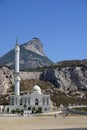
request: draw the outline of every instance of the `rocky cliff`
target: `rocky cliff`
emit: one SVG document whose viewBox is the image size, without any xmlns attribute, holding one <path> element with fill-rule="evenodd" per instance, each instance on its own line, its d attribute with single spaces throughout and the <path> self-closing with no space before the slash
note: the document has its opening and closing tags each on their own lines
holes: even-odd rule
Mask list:
<svg viewBox="0 0 87 130">
<path fill-rule="evenodd" d="M 43 46 L 39 38 L 33 38 L 33 39 L 21 45 L 20 46 L 20 70 L 25 70 L 31 68 L 35 68 L 39 67 L 48 66 L 54 63 L 45 55 L 44 51 Z M 6 54 L 0 58 L 0 64 L 8 66 L 12 68 L 14 68 L 14 62 L 15 54 L 14 49 L 10 51 Z"/>
<path fill-rule="evenodd" d="M 44 70 L 43 72 L 25 72 L 21 71 L 20 74 L 21 80 L 29 80 L 31 79 L 47 81 L 51 82 L 55 87 L 64 92 L 75 90 L 78 91 L 83 90 L 87 90 L 87 65 L 85 60 L 85 62 L 81 61 L 77 62 L 79 61 L 66 61 L 68 62 L 64 62 L 56 64 L 45 69 Z M 4 93 L 6 92 L 8 88 L 14 84 L 14 80 L 13 71 L 6 67 L 2 67 L 0 70 L 0 93 Z"/>
<path fill-rule="evenodd" d="M 13 70 L 11 70 L 7 67 L 1 67 L 0 70 L 0 94 L 2 94 L 6 93 L 9 88 L 14 84 L 14 81 Z"/>
<path fill-rule="evenodd" d="M 83 90 L 87 89 L 87 72 L 86 68 L 84 71 L 81 67 L 77 67 L 69 68 L 71 67 L 67 67 L 65 68 L 61 68 L 61 70 L 55 69 L 50 69 L 46 70 L 42 73 L 41 80 L 48 81 L 49 81 L 54 84 L 54 86 L 58 88 L 63 91 L 74 90 L 80 90 L 85 89 Z"/>
<path fill-rule="evenodd" d="M 27 49 L 25 50 L 29 50 L 33 51 L 33 52 L 43 56 L 45 56 L 44 50 L 43 49 L 43 45 L 40 40 L 39 38 L 33 38 L 33 39 L 28 42 L 24 43 L 26 44 L 21 45 Z"/>
</svg>

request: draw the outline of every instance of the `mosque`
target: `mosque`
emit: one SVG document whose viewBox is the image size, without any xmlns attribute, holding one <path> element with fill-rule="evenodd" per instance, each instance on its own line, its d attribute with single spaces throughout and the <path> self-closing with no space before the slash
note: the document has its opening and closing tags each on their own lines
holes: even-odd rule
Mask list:
<svg viewBox="0 0 87 130">
<path fill-rule="evenodd" d="M 38 85 L 33 86 L 32 89 L 31 93 L 23 94 L 25 95 L 20 95 L 20 75 L 19 68 L 19 64 L 20 50 L 18 42 L 16 40 L 15 55 L 15 68 L 14 81 L 15 85 L 14 86 L 14 93 L 15 93 L 14 95 L 10 95 L 10 105 L 6 106 L 5 111 L 9 111 L 9 113 L 13 113 L 11 112 L 14 111 L 18 110 L 23 111 L 25 110 L 29 112 L 29 113 L 33 113 L 40 112 L 45 113 L 50 111 L 51 105 L 50 94 L 42 94 L 41 89 Z"/>
</svg>

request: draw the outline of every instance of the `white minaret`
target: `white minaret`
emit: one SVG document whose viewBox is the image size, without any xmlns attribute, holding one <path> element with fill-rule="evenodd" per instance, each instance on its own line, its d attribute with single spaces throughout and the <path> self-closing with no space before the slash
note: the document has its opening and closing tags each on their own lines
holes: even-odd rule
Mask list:
<svg viewBox="0 0 87 130">
<path fill-rule="evenodd" d="M 15 95 L 18 96 L 20 95 L 20 81 L 19 68 L 19 58 L 20 50 L 18 42 L 18 40 L 16 40 L 15 53 Z"/>
</svg>

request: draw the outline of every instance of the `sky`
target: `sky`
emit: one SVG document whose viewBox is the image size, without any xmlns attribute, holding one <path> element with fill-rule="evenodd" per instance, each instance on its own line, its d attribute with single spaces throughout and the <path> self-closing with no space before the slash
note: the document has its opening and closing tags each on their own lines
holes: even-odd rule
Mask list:
<svg viewBox="0 0 87 130">
<path fill-rule="evenodd" d="M 16 38 L 18 37 L 18 41 L 20 45 L 30 40 L 34 37 L 39 37 L 42 43 L 46 56 L 56 63 L 57 62 L 65 60 L 70 60 L 79 59 L 77 60 L 87 59 L 87 0 L 0 0 L 0 57 L 2 56 L 15 47 Z"/>
</svg>

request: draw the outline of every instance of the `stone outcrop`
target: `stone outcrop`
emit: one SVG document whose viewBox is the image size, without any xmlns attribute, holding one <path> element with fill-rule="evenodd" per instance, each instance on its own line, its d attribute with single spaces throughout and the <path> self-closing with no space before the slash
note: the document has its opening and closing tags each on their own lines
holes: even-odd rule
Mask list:
<svg viewBox="0 0 87 130">
<path fill-rule="evenodd" d="M 39 67 L 48 66 L 54 63 L 45 55 L 44 51 L 43 46 L 39 38 L 33 38 L 33 39 L 25 43 L 20 45 L 20 70 L 26 70 L 30 68 L 35 68 Z M 11 67 L 13 70 L 14 66 L 14 63 L 15 53 L 14 49 L 10 51 L 4 55 L 5 56 L 0 57 L 0 64 L 3 65 Z"/>
<path fill-rule="evenodd" d="M 59 71 L 56 67 L 56 69 L 48 69 L 43 72 L 41 76 L 41 80 L 48 81 L 49 81 L 54 84 L 54 86 L 58 88 L 63 91 L 65 91 L 65 92 L 69 90 L 69 91 L 72 90 L 86 90 L 87 88 L 87 68 L 79 67 L 63 67 L 65 68 L 61 68 Z"/>
<path fill-rule="evenodd" d="M 7 92 L 7 88 L 8 89 L 14 84 L 14 80 L 13 71 L 6 67 L 2 67 L 0 70 L 0 94 L 3 94 Z"/>
<path fill-rule="evenodd" d="M 81 62 L 81 64 L 74 66 L 76 65 L 72 65 L 62 66 L 56 65 L 56 67 L 54 66 L 51 68 L 46 69 L 42 72 L 27 72 L 21 71 L 20 74 L 21 80 L 28 80 L 32 79 L 39 80 L 47 81 L 51 82 L 54 86 L 64 92 L 75 90 L 77 91 L 82 90 L 87 90 L 87 68 L 86 64 L 82 64 Z M 10 70 L 10 69 L 6 67 L 2 67 L 0 70 L 0 93 L 4 93 L 6 92 L 8 88 L 14 84 L 14 74 L 13 70 Z"/>
<path fill-rule="evenodd" d="M 43 45 L 40 40 L 39 38 L 33 38 L 33 39 L 28 42 L 27 42 L 24 44 L 22 45 L 27 49 L 25 50 L 30 50 L 40 55 L 45 56 L 44 50 L 43 49 Z"/>
</svg>

